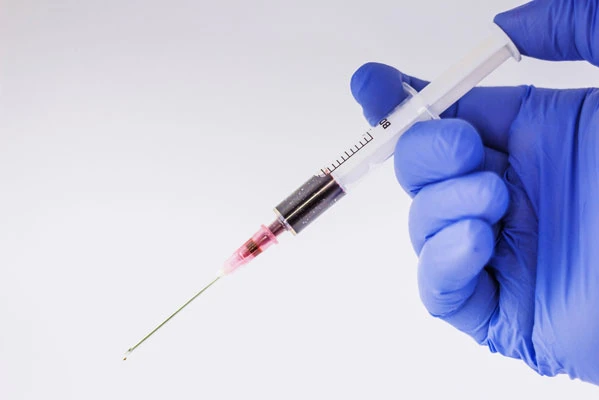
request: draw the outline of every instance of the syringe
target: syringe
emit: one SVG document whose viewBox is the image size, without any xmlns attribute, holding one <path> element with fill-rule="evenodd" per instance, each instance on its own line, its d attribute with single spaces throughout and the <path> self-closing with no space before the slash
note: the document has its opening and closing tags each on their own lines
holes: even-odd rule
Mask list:
<svg viewBox="0 0 599 400">
<path fill-rule="evenodd" d="M 272 245 L 277 243 L 277 237 L 286 231 L 296 234 L 303 230 L 347 193 L 350 188 L 369 172 L 372 168 L 381 164 L 392 155 L 398 138 L 417 122 L 435 119 L 489 74 L 509 58 L 519 61 L 521 57 L 519 52 L 508 36 L 497 26 L 493 24 L 491 34 L 460 61 L 418 92 L 403 83 L 407 96 L 389 115 L 360 137 L 356 142 L 318 172 L 274 208 L 276 219 L 268 226 L 262 225 L 256 233 L 232 254 L 219 271 L 215 279 L 133 347 L 129 349 L 124 359 L 136 348 L 217 280 L 248 263 Z"/>
</svg>

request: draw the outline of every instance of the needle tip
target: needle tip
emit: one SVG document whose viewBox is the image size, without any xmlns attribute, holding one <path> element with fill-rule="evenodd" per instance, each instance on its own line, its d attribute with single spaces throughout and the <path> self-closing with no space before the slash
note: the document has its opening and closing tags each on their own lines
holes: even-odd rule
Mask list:
<svg viewBox="0 0 599 400">
<path fill-rule="evenodd" d="M 200 295 L 222 277 L 218 276 L 203 288 L 195 295 L 184 304 L 167 318 L 153 330 L 137 343 L 137 344 L 130 348 L 128 350 L 124 355 L 123 360 L 127 360 L 127 357 L 138 347 L 156 332 L 176 315 Z"/>
</svg>

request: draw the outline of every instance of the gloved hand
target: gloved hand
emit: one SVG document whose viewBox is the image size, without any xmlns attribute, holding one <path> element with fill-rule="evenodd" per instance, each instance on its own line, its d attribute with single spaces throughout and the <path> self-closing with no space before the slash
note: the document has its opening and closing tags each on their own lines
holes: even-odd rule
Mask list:
<svg viewBox="0 0 599 400">
<path fill-rule="evenodd" d="M 599 89 L 550 90 L 528 87 L 475 88 L 443 115 L 445 119 L 418 123 L 399 139 L 395 153 L 396 176 L 403 187 L 413 198 L 408 225 L 413 246 L 419 256 L 418 279 L 422 301 L 431 314 L 448 322 L 494 352 L 522 360 L 542 375 L 566 374 L 599 385 Z M 523 55 L 549 60 L 585 60 L 599 66 L 599 0 L 539 0 L 499 15 L 494 20 L 513 40 Z M 373 126 L 394 108 L 405 96 L 400 83 L 404 80 L 419 91 L 428 83 L 381 64 L 369 63 L 357 70 L 351 81 L 352 94 L 362 106 L 367 119 Z"/>
</svg>

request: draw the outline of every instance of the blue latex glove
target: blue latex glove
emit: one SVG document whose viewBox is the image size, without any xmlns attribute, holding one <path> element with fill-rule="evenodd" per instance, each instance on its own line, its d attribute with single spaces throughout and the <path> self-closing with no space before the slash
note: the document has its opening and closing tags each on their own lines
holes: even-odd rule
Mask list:
<svg viewBox="0 0 599 400">
<path fill-rule="evenodd" d="M 418 123 L 401 137 L 395 150 L 395 166 L 398 181 L 413 198 L 409 227 L 412 243 L 419 256 L 419 287 L 422 301 L 431 314 L 448 322 L 494 352 L 522 360 L 542 375 L 566 374 L 599 385 L 599 89 L 550 90 L 529 87 L 475 88 L 442 116 L 447 119 Z M 599 0 L 539 0 L 497 16 L 495 20 L 513 40 L 523 55 L 549 60 L 585 60 L 599 66 Z M 373 125 L 393 109 L 404 97 L 400 82 L 405 81 L 420 91 L 427 83 L 381 64 L 370 63 L 363 66 L 354 74 L 351 84 L 353 95 L 362 106 L 367 120 Z"/>
</svg>

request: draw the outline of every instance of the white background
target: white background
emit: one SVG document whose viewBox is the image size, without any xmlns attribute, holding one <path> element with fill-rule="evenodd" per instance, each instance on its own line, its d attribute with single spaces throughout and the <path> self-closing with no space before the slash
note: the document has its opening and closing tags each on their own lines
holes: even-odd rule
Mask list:
<svg viewBox="0 0 599 400">
<path fill-rule="evenodd" d="M 430 80 L 477 43 L 495 13 L 518 5 L 518 1 L 431 0 L 407 1 L 158 1 L 0 0 L 0 399 L 271 399 L 526 398 L 597 398 L 598 388 L 566 378 L 542 378 L 521 362 L 503 358 L 427 314 L 417 297 L 416 260 L 409 243 L 406 219 L 410 201 L 395 182 L 390 162 L 314 225 L 295 238 L 288 237 L 245 269 L 221 281 L 123 363 L 121 354 L 213 277 L 221 262 L 261 224 L 275 218 L 270 209 L 367 126 L 348 89 L 352 72 L 365 61 L 381 61 Z M 598 85 L 599 72 L 585 64 L 526 61 L 504 65 L 485 84 L 535 84 L 539 86 L 566 87 Z"/>
</svg>

